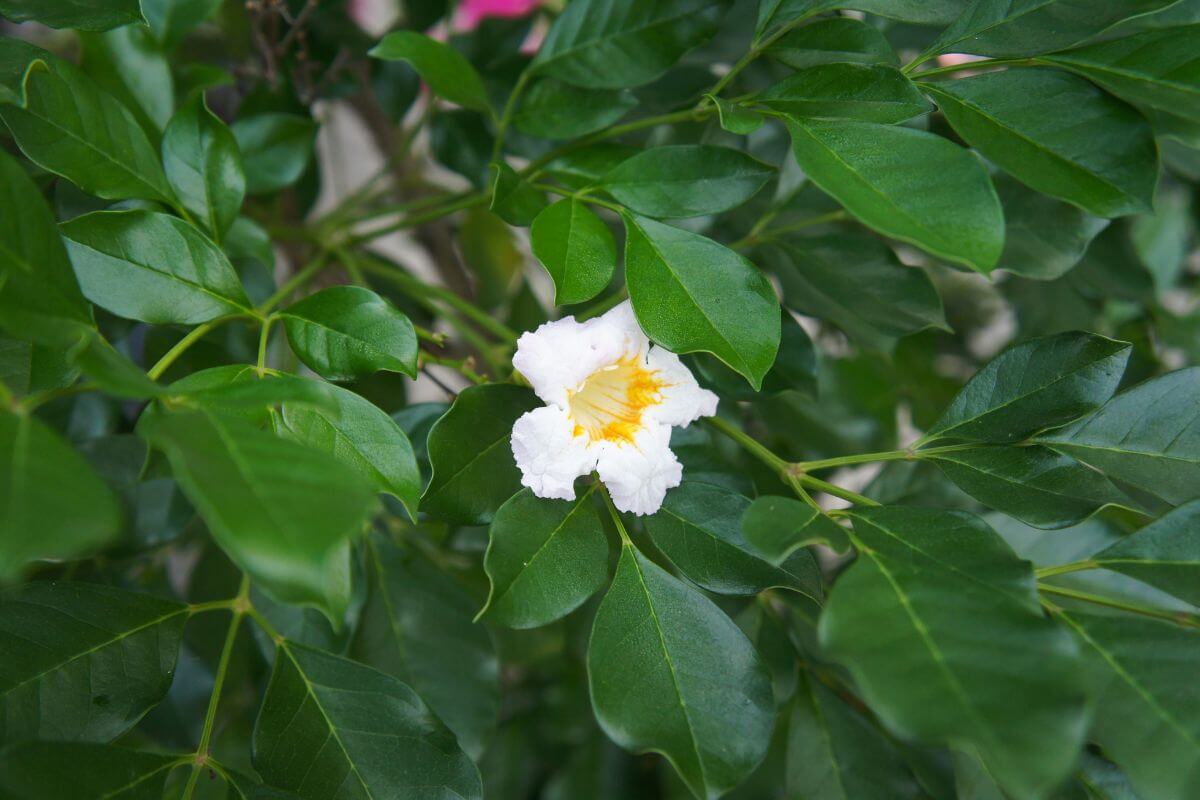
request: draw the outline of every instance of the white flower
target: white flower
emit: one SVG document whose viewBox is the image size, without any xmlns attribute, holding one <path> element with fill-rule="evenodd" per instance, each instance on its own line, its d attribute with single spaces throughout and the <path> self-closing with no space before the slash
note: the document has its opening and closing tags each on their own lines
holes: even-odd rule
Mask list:
<svg viewBox="0 0 1200 800">
<path fill-rule="evenodd" d="M 520 337 L 513 363 L 547 405 L 521 416 L 514 425 L 510 442 L 524 484 L 540 497 L 569 500 L 575 497 L 574 480 L 596 470 L 619 510 L 636 514 L 653 514 L 660 508 L 667 490 L 680 484 L 683 469 L 669 447 L 671 426 L 684 426 L 701 417 L 715 414 L 718 397 L 701 387 L 676 355 L 650 343 L 635 318 L 628 300 L 602 316 L 581 323 L 570 317 L 547 323 Z"/>
</svg>

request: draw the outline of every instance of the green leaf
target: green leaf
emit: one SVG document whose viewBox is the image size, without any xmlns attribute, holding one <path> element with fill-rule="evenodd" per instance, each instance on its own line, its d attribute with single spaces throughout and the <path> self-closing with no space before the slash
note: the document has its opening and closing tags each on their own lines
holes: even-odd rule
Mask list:
<svg viewBox="0 0 1200 800">
<path fill-rule="evenodd" d="M 749 499 L 735 492 L 710 484 L 687 481 L 668 493 L 661 509 L 645 519 L 646 529 L 655 545 L 684 575 L 701 587 L 716 594 L 751 595 L 775 587 L 791 589 L 819 603 L 822 596 L 820 570 L 809 552 L 797 552 L 777 566 L 759 556 L 742 534 L 742 517 L 751 504 Z"/>
<path fill-rule="evenodd" d="M 383 38 L 368 54 L 373 57 L 393 61 L 403 61 L 409 63 L 429 86 L 433 93 L 466 108 L 486 112 L 490 108 L 482 79 L 468 60 L 450 46 L 415 31 L 394 31 Z"/>
<path fill-rule="evenodd" d="M 622 204 L 637 213 L 657 218 L 678 218 L 716 214 L 744 203 L 762 188 L 774 173 L 774 168 L 736 149 L 709 145 L 667 145 L 642 151 L 620 164 L 603 177 L 600 186 Z"/>
<path fill-rule="evenodd" d="M 520 489 L 520 474 L 511 451 L 510 433 L 517 418 L 539 406 L 540 402 L 528 389 L 508 384 L 489 384 L 468 388 L 459 394 L 450 410 L 435 423 L 429 434 L 428 447 L 433 473 L 421 501 L 422 510 L 436 518 L 453 524 L 470 525 L 487 524 L 501 505 Z"/>
<path fill-rule="evenodd" d="M 305 171 L 313 154 L 317 125 L 312 119 L 294 114 L 271 112 L 238 119 L 231 129 L 242 155 L 247 194 L 268 194 L 289 186 L 297 181 Z"/>
<path fill-rule="evenodd" d="M 1162 293 L 1174 288 L 1183 274 L 1192 245 L 1193 229 L 1192 193 L 1188 187 L 1164 183 L 1156 194 L 1154 213 L 1134 218 L 1130 227 L 1130 240 L 1140 262 L 1152 276 L 1156 288 Z"/>
<path fill-rule="evenodd" d="M 476 617 L 514 628 L 530 628 L 545 625 L 573 611 L 603 585 L 608 577 L 608 543 L 590 489 L 581 493 L 575 501 L 546 500 L 535 497 L 529 489 L 522 489 L 498 509 L 489 531 L 489 543 L 484 563 L 490 582 L 489 598 Z"/>
<path fill-rule="evenodd" d="M 1060 610 L 1057 615 L 1081 637 L 1101 691 L 1096 706 L 1090 735 L 1127 774 L 1138 797 L 1152 800 L 1194 797 L 1200 790 L 1200 700 L 1195 691 L 1195 664 L 1200 662 L 1200 632 L 1163 621 Z"/>
<path fill-rule="evenodd" d="M 281 433 L 314 449 L 328 453 L 370 482 L 377 491 L 389 493 L 402 502 L 411 519 L 415 520 L 422 487 L 422 481 L 411 443 L 399 425 L 386 413 L 365 398 L 341 387 L 325 385 L 331 393 L 334 404 L 332 408 L 288 401 L 284 402 L 278 424 Z"/>
<path fill-rule="evenodd" d="M 308 296 L 280 312 L 285 324 L 288 340 L 298 357 L 314 371 L 331 380 L 349 380 L 381 370 L 395 371 L 416 378 L 417 338 L 412 324 L 407 316 L 371 290 L 355 286 L 334 286 Z"/>
<path fill-rule="evenodd" d="M 157 153 L 131 112 L 99 87 L 80 70 L 64 62 L 55 61 L 53 67 L 40 59 L 29 66 L 22 85 L 23 101 L 21 105 L 0 104 L 0 114 L 25 156 L 45 169 L 69 179 L 86 192 L 107 199 L 144 199 L 173 204 L 173 194 L 160 165 Z"/>
<path fill-rule="evenodd" d="M 143 21 L 137 0 L 0 0 L 0 15 L 14 22 L 35 21 L 52 28 L 71 28 L 88 31 L 101 31 Z"/>
<path fill-rule="evenodd" d="M 998 268 L 1035 280 L 1053 280 L 1068 272 L 1080 261 L 1092 240 L 1109 225 L 1109 220 L 1088 214 L 1077 207 L 1036 192 L 1008 176 L 1000 176 L 994 183 L 1004 208 L 1005 224 L 1005 245 Z"/>
<path fill-rule="evenodd" d="M 851 118 L 883 123 L 898 123 L 928 112 L 931 106 L 907 77 L 891 66 L 847 63 L 830 63 L 807 67 L 771 87 L 755 98 L 758 103 L 795 117 Z"/>
<path fill-rule="evenodd" d="M 533 221 L 531 228 L 531 246 L 535 255 L 553 279 L 555 287 L 555 304 L 564 305 L 585 302 L 598 294 L 611 282 L 617 259 L 616 246 L 610 228 L 581 201 L 573 198 L 565 198 L 544 209 Z"/>
<path fill-rule="evenodd" d="M 774 361 L 780 338 L 780 318 L 775 294 L 765 276 L 746 258 L 708 238 L 644 218 L 626 214 L 624 218 L 626 226 L 625 264 L 630 297 L 640 325 L 650 338 L 673 353 L 710 352 L 744 376 L 756 390 Z"/>
<path fill-rule="evenodd" d="M 0 495 L 8 499 L 0 509 L 0 584 L 17 577 L 27 562 L 40 559 L 64 559 L 84 554 L 113 540 L 121 528 L 120 510 L 115 496 L 84 459 L 44 423 L 28 414 L 0 409 Z"/>
<path fill-rule="evenodd" d="M 800 16 L 844 8 L 867 12 L 892 19 L 926 25 L 944 25 L 954 20 L 970 0 L 759 0 L 757 30 L 758 38 L 772 26 L 790 21 Z"/>
<path fill-rule="evenodd" d="M 1071 202 L 1095 215 L 1111 217 L 1150 211 L 1158 174 L 1157 150 L 1150 125 L 1134 109 L 1111 97 L 1085 80 L 1053 69 L 1011 69 L 943 83 L 922 83 L 922 87 L 938 101 L 941 110 L 958 134 L 991 161 L 1037 191 Z M 1078 125 L 1086 126 L 1088 137 L 1079 139 Z"/>
<path fill-rule="evenodd" d="M 402 549 L 378 536 L 369 539 L 370 592 L 352 648 L 353 656 L 411 685 L 439 718 L 456 734 L 463 749 L 478 758 L 496 725 L 500 703 L 499 664 L 492 642 L 485 627 L 472 623 L 478 601 L 466 594 L 456 581 L 412 550 Z"/>
<path fill-rule="evenodd" d="M 756 651 L 737 626 L 708 599 L 679 581 L 628 545 L 623 546 L 613 583 L 596 613 L 587 655 L 590 692 L 597 721 L 611 739 L 633 752 L 655 751 L 665 755 L 696 797 L 713 800 L 739 783 L 763 760 L 774 723 L 775 702 L 769 677 Z"/>
<path fill-rule="evenodd" d="M 396 679 L 350 660 L 301 645 L 287 643 L 277 648 L 274 668 L 253 733 L 253 766 L 269 785 L 292 791 L 305 800 L 350 800 L 354 798 L 388 797 L 398 800 L 423 800 L 430 797 L 454 797 L 470 800 L 482 799 L 482 786 L 477 768 L 456 744 L 453 734 L 434 716 L 414 691 Z"/>
<path fill-rule="evenodd" d="M 995 267 L 1003 248 L 1003 212 L 984 166 L 974 155 L 941 137 L 919 130 L 859 121 L 792 120 L 788 125 L 797 162 L 818 187 L 838 200 L 853 215 L 873 229 L 984 273 Z"/>
<path fill-rule="evenodd" d="M 863 714 L 853 709 L 813 676 L 806 673 L 801 678 L 787 728 L 787 784 L 789 796 L 814 800 L 897 800 L 924 797 L 896 748 Z"/>
<path fill-rule="evenodd" d="M 137 751 L 112 745 L 62 742 L 25 742 L 0 751 L 0 794 L 8 800 L 77 800 L 84 797 L 117 800 L 162 800 L 167 775 L 172 768 L 186 762 L 174 755 Z"/>
<path fill-rule="evenodd" d="M 849 668 L 864 699 L 893 733 L 904 738 L 941 741 L 976 749 L 1000 784 L 1015 797 L 1042 797 L 1068 775 L 1078 756 L 1085 731 L 1086 713 L 1078 648 L 1067 633 L 1042 614 L 1030 565 L 1018 559 L 998 535 L 979 519 L 962 513 L 893 507 L 851 510 L 858 561 L 837 579 L 818 627 L 822 646 L 830 656 Z"/>
<path fill-rule="evenodd" d="M 1055 529 L 1075 525 L 1109 505 L 1131 507 L 1134 503 L 1103 475 L 1070 457 L 1043 446 L 1035 445 L 1018 447 L 998 446 L 927 455 L 960 489 L 986 505 L 1038 528 Z"/>
<path fill-rule="evenodd" d="M 34 582 L 0 595 L 0 645 L 6 654 L 4 671 L 0 679 L 0 741 L 11 742 L 27 739 L 105 742 L 115 739 L 133 727 L 149 709 L 163 699 L 172 682 L 188 608 L 183 604 L 112 587 L 84 583 Z"/>
<path fill-rule="evenodd" d="M 780 345 L 775 362 L 764 378 L 761 391 L 770 394 L 797 392 L 812 397 L 816 397 L 818 364 L 815 346 L 808 335 L 787 310 L 780 307 L 781 333 Z M 701 380 L 702 384 L 727 399 L 748 400 L 759 400 L 758 393 L 749 387 L 738 374 L 713 357 L 697 353 L 689 365 Z"/>
<path fill-rule="evenodd" d="M 222 252 L 192 226 L 176 217 L 149 210 L 92 212 L 60 225 L 75 272 L 85 295 L 96 304 L 119 316 L 154 323 L 196 324 L 230 314 L 250 312 L 250 304 L 235 270 Z"/>
<path fill-rule="evenodd" d="M 712 101 L 717 109 L 721 127 L 725 130 L 738 135 L 747 135 L 759 129 L 765 121 L 764 117 L 759 113 L 734 102 L 729 101 L 708 93 L 705 97 Z"/>
<path fill-rule="evenodd" d="M 5 329 L 20 337 L 37 334 L 40 339 L 58 335 L 65 319 L 67 327 L 92 326 L 91 310 L 81 292 L 49 208 L 41 198 L 35 185 L 18 162 L 6 153 L 0 152 L 0 319 Z"/>
<path fill-rule="evenodd" d="M 547 205 L 544 194 L 526 181 L 507 163 L 495 162 L 490 165 L 492 172 L 490 209 L 512 226 L 527 227 Z"/>
<path fill-rule="evenodd" d="M 941 298 L 924 269 L 904 266 L 888 246 L 874 237 L 859 233 L 812 237 L 797 237 L 765 251 L 767 262 L 780 279 L 786 305 L 835 324 L 857 343 L 871 350 L 891 352 L 899 338 L 929 328 L 947 329 Z"/>
<path fill-rule="evenodd" d="M 141 0 L 141 8 L 151 31 L 155 38 L 165 46 L 172 46 L 178 43 L 194 28 L 202 22 L 212 16 L 221 5 L 221 0 Z"/>
<path fill-rule="evenodd" d="M 203 95 L 198 93 L 172 116 L 162 141 L 163 162 L 166 174 L 185 208 L 200 221 L 216 241 L 220 242 L 238 217 L 245 192 L 246 180 L 238 144 L 229 128 L 207 108 Z"/>
<path fill-rule="evenodd" d="M 774 496 L 760 496 L 742 511 L 741 527 L 746 542 L 769 562 L 778 565 L 799 548 L 818 543 L 826 545 L 840 553 L 849 550 L 850 541 L 844 528 L 809 505 L 793 498 Z"/>
<path fill-rule="evenodd" d="M 1073 71 L 1100 85 L 1111 93 L 1132 103 L 1164 111 L 1195 121 L 1200 121 L 1200 73 L 1197 69 L 1196 46 L 1200 24 L 1161 29 L 1089 45 L 1070 51 L 1045 56 L 1040 60 Z"/>
<path fill-rule="evenodd" d="M 966 5 L 961 14 L 921 56 L 922 61 L 938 53 L 952 52 L 991 56 L 1016 56 L 1035 55 L 1073 46 L 1107 30 L 1127 19 L 1157 11 L 1174 4 L 1177 0 L 1114 0 L 1101 4 L 1081 3 L 1076 0 L 981 0 Z"/>
<path fill-rule="evenodd" d="M 359 475 L 325 454 L 254 428 L 239 420 L 202 413 L 169 414 L 160 412 L 142 416 L 138 433 L 168 457 L 176 479 L 225 553 L 258 584 L 279 601 L 316 606 L 337 626 L 350 600 L 349 541 L 360 534 L 374 506 L 374 492 Z"/>
<path fill-rule="evenodd" d="M 535 82 L 522 99 L 519 109 L 513 118 L 513 126 L 523 132 L 536 137 L 555 140 L 574 139 L 607 127 L 615 123 L 638 104 L 637 96 L 626 90 L 590 89 L 578 87 L 552 79 L 543 79 Z"/>
<path fill-rule="evenodd" d="M 869 24 L 847 17 L 833 17 L 814 21 L 789 32 L 768 47 L 767 54 L 795 69 L 803 69 L 821 64 L 836 63 L 895 64 L 899 60 L 881 30 Z"/>
<path fill-rule="evenodd" d="M 163 396 L 165 389 L 147 376 L 145 371 L 116 349 L 97 331 L 89 329 L 84 331 L 81 342 L 71 356 L 74 364 L 94 383 L 103 390 L 118 397 L 133 399 L 149 399 Z"/>
<path fill-rule="evenodd" d="M 1194 401 L 1200 394 L 1200 368 L 1189 368 L 1152 379 L 1119 394 L 1089 416 L 1068 427 L 1043 436 L 1041 442 L 1101 470 L 1110 477 L 1132 485 L 1174 504 L 1180 504 L 1200 496 L 1200 409 Z"/>
<path fill-rule="evenodd" d="M 81 36 L 83 47 L 81 68 L 95 81 L 134 114 L 152 142 L 156 142 L 171 116 L 175 103 L 174 86 L 170 66 L 165 54 L 142 25 L 128 25 L 98 34 L 85 34 Z"/>
<path fill-rule="evenodd" d="M 989 362 L 971 378 L 928 432 L 925 439 L 954 438 L 1003 443 L 1018 442 L 1038 432 L 1061 426 L 1094 410 L 1111 397 L 1120 380 L 1131 351 L 1130 344 L 1087 333 L 1069 332 L 1026 341 L 1006 350 Z"/>
<path fill-rule="evenodd" d="M 580 0 L 572 3 L 556 18 L 531 65 L 535 74 L 547 75 L 570 84 L 592 89 L 617 89 L 633 87 L 648 83 L 666 72 L 685 52 L 711 38 L 717 31 L 719 21 L 729 6 L 728 0 L 660 0 L 650 3 L 639 0 Z"/>
<path fill-rule="evenodd" d="M 1200 501 L 1194 501 L 1176 508 L 1164 516 L 1089 558 L 1104 568 L 1124 574 L 1161 589 L 1194 605 L 1200 606 L 1200 540 L 1196 535 L 1200 521 Z"/>
</svg>

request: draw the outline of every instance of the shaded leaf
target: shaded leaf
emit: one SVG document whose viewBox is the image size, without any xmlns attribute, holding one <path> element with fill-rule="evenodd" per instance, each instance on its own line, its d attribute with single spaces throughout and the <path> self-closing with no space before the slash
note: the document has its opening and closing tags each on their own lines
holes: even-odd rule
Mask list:
<svg viewBox="0 0 1200 800">
<path fill-rule="evenodd" d="M 400 60 L 409 63 L 418 72 L 434 93 L 463 107 L 486 112 L 489 106 L 482 80 L 476 70 L 466 58 L 448 45 L 414 31 L 394 31 L 383 38 L 368 54 L 376 58 L 395 61 Z"/>
<path fill-rule="evenodd" d="M 408 317 L 370 289 L 356 286 L 333 286 L 305 297 L 281 311 L 289 342 L 299 358 L 314 371 L 331 380 L 349 380 L 381 370 L 395 371 L 416 378 L 417 336 Z"/>
<path fill-rule="evenodd" d="M 1093 216 L 1072 205 L 1031 190 L 1014 179 L 1004 177 L 994 182 L 1004 208 L 1005 224 L 1005 247 L 997 268 L 1036 280 L 1051 280 L 1060 277 L 1079 263 L 1092 240 L 1109 225 L 1108 220 Z"/>
<path fill-rule="evenodd" d="M 8 800 L 76 800 L 81 797 L 104 798 L 114 800 L 161 800 L 168 772 L 184 761 L 173 755 L 139 751 L 111 745 L 62 742 L 26 742 L 0 751 L 0 793 Z"/>
<path fill-rule="evenodd" d="M 898 64 L 898 59 L 889 43 L 880 30 L 865 22 L 847 17 L 820 18 L 789 32 L 766 49 L 769 55 L 796 69 L 803 69 L 820 64 L 837 63 Z"/>
<path fill-rule="evenodd" d="M 542 79 L 533 84 L 523 98 L 513 121 L 514 127 L 530 135 L 548 139 L 573 139 L 612 125 L 638 104 L 636 96 L 627 90 L 589 89 L 578 87 L 552 79 Z"/>
<path fill-rule="evenodd" d="M 1200 538 L 1196 536 L 1200 520 L 1200 501 L 1193 501 L 1177 508 L 1157 520 L 1088 558 L 1104 568 L 1125 574 L 1163 590 L 1194 605 L 1200 606 Z"/>
<path fill-rule="evenodd" d="M 203 95 L 198 93 L 172 117 L 164 135 L 162 145 L 164 167 L 167 177 L 185 208 L 199 219 L 216 241 L 220 242 L 238 217 L 244 196 L 246 181 L 238 144 L 229 128 L 207 108 Z"/>
<path fill-rule="evenodd" d="M 805 503 L 793 498 L 774 496 L 762 496 L 755 499 L 742 513 L 741 526 L 747 543 L 771 563 L 780 564 L 799 548 L 814 544 L 824 544 L 839 552 L 846 552 L 850 546 L 849 537 L 843 527 Z"/>
<path fill-rule="evenodd" d="M 309 118 L 293 114 L 270 112 L 242 118 L 234 123 L 231 129 L 242 155 L 247 194 L 267 194 L 286 187 L 296 182 L 305 171 L 313 154 L 317 125 Z"/>
<path fill-rule="evenodd" d="M 775 172 L 772 167 L 738 150 L 710 145 L 666 145 L 645 150 L 624 161 L 604 176 L 600 185 L 626 207 L 639 214 L 661 218 L 677 218 L 715 214 L 742 204 L 760 190 Z"/>
<path fill-rule="evenodd" d="M 927 112 L 932 108 L 914 85 L 898 70 L 890 66 L 849 63 L 827 63 L 804 68 L 754 98 L 761 104 L 794 117 L 851 118 L 883 123 L 898 123 Z"/>
</svg>

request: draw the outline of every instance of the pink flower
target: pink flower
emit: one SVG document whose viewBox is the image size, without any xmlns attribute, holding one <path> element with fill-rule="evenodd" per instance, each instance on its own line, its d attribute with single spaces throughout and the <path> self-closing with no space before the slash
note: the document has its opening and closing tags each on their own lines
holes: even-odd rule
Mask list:
<svg viewBox="0 0 1200 800">
<path fill-rule="evenodd" d="M 482 19 L 489 17 L 520 17 L 529 14 L 540 5 L 540 0 L 464 0 L 458 6 L 455 22 L 455 29 L 465 31 L 473 30 L 479 24 Z"/>
</svg>

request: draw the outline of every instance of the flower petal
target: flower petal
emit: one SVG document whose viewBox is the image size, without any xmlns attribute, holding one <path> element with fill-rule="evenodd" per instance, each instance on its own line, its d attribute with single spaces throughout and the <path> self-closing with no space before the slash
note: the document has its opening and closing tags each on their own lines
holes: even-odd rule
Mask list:
<svg viewBox="0 0 1200 800">
<path fill-rule="evenodd" d="M 608 443 L 602 446 L 597 465 L 597 472 L 607 488 L 615 506 L 622 512 L 644 515 L 656 513 L 662 505 L 667 490 L 680 484 L 682 477 L 682 467 L 669 447 L 671 429 L 667 426 L 651 423 L 640 432 L 633 443 L 614 444 Z"/>
<path fill-rule="evenodd" d="M 575 498 L 574 483 L 575 479 L 592 471 L 596 467 L 597 451 L 588 448 L 588 436 L 574 436 L 574 426 L 564 410 L 555 406 L 547 406 L 525 413 L 514 424 L 511 437 L 511 445 L 516 463 L 522 474 L 521 484 L 532 490 L 535 495 L 542 498 L 570 500 Z"/>
<path fill-rule="evenodd" d="M 647 417 L 669 426 L 685 426 L 701 417 L 712 416 L 716 413 L 718 398 L 712 391 L 701 388 L 690 371 L 681 361 L 677 355 L 658 346 L 650 348 L 647 358 L 649 368 L 657 373 L 663 385 L 660 391 L 660 402 L 647 408 Z"/>
<path fill-rule="evenodd" d="M 641 328 L 636 318 L 630 301 L 626 300 L 597 318 L 597 322 L 607 326 L 623 339 L 623 351 L 626 358 L 645 355 L 650 346 L 650 341 Z"/>
<path fill-rule="evenodd" d="M 537 395 L 545 402 L 566 410 L 569 390 L 575 390 L 595 371 L 620 360 L 625 352 L 624 337 L 619 330 L 599 318 L 579 324 L 572 316 L 541 325 L 536 331 L 524 333 L 519 339 L 513 361 L 514 366 L 530 383 Z"/>
</svg>

